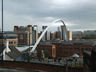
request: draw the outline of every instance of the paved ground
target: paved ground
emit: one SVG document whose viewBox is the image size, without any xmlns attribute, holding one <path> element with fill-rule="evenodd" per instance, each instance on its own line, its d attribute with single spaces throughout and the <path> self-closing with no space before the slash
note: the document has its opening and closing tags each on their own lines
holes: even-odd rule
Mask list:
<svg viewBox="0 0 96 72">
<path fill-rule="evenodd" d="M 31 70 L 18 69 L 12 69 L 4 68 L 0 68 L 0 72 L 45 72 L 43 71 L 37 70 L 33 70 L 29 71 Z"/>
</svg>

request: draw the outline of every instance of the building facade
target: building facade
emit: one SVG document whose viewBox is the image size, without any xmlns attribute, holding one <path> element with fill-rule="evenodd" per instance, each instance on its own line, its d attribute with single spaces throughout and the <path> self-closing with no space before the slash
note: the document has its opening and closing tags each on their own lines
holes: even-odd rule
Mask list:
<svg viewBox="0 0 96 72">
<path fill-rule="evenodd" d="M 68 31 L 68 40 L 71 41 L 72 41 L 72 33 L 69 29 Z"/>
<path fill-rule="evenodd" d="M 42 41 L 46 41 L 47 39 L 47 32 L 46 32 L 42 39 Z M 48 27 L 46 26 L 42 26 L 42 32 Z"/>
<path fill-rule="evenodd" d="M 4 34 L 3 34 L 3 38 L 2 37 L 1 33 L 0 33 L 0 46 L 2 46 L 2 43 L 5 44 L 6 42 L 5 42 L 6 40 L 8 41 L 9 48 L 13 48 L 18 46 L 18 36 L 12 32 L 12 33 L 4 32 Z M 2 39 L 3 39 L 3 40 Z M 3 42 L 2 42 L 3 41 Z"/>
<path fill-rule="evenodd" d="M 28 25 L 27 27 L 22 26 L 18 27 L 20 26 L 14 26 L 14 33 L 18 35 L 18 42 L 19 46 L 27 45 L 31 45 L 35 43 L 34 42 L 36 42 L 38 36 L 37 32 L 38 34 L 37 30 L 34 29 L 38 27 L 36 26 L 32 27 L 32 25 Z M 36 33 L 35 34 L 35 32 L 36 32 Z M 35 36 L 36 36 L 36 37 L 35 38 Z M 33 40 L 34 38 L 34 41 Z M 35 41 L 35 39 L 36 39 L 36 40 Z"/>
<path fill-rule="evenodd" d="M 32 44 L 34 45 L 36 42 L 38 38 L 38 29 L 37 25 L 34 25 L 32 29 Z"/>
<path fill-rule="evenodd" d="M 64 25 L 65 26 L 61 26 L 61 40 L 69 41 L 68 40 L 68 34 L 66 26 Z"/>
<path fill-rule="evenodd" d="M 78 40 L 82 39 L 83 33 L 82 31 L 73 31 L 72 34 L 72 39 L 74 40 Z"/>
<path fill-rule="evenodd" d="M 54 58 L 63 57 L 70 57 L 74 54 L 76 53 L 80 56 L 82 56 L 83 49 L 84 50 L 89 51 L 93 50 L 91 49 L 95 47 L 93 46 L 88 44 L 84 44 L 78 43 L 79 44 L 72 43 L 74 44 L 70 43 L 69 44 L 65 43 L 62 43 L 56 42 L 58 43 L 50 43 L 52 44 L 48 43 L 43 43 L 38 45 L 37 50 L 37 54 L 39 54 L 40 53 L 42 49 L 44 49 L 48 51 L 50 55 L 50 57 Z"/>
</svg>

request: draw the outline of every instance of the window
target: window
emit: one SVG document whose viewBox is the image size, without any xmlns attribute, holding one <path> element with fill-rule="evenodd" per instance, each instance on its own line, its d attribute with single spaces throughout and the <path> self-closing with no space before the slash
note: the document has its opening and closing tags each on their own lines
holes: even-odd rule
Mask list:
<svg viewBox="0 0 96 72">
<path fill-rule="evenodd" d="M 9 44 L 13 44 L 13 42 L 11 41 L 9 41 Z"/>
<path fill-rule="evenodd" d="M 20 36 L 20 39 L 23 39 L 23 34 L 20 34 L 19 38 Z"/>
<path fill-rule="evenodd" d="M 15 40 L 14 44 L 18 43 L 16 42 Z"/>
</svg>

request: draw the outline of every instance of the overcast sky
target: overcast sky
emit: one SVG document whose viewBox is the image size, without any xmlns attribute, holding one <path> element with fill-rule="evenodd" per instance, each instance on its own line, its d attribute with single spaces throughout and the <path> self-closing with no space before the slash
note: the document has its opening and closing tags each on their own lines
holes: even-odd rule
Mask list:
<svg viewBox="0 0 96 72">
<path fill-rule="evenodd" d="M 81 30 L 92 29 L 92 30 L 96 29 L 96 0 L 4 0 L 4 30 L 13 30 L 13 26 L 16 25 L 22 26 L 31 25 L 38 25 L 39 27 L 39 28 L 43 25 L 50 25 L 52 21 L 56 19 L 61 18 L 65 21 L 65 23 L 70 30 Z M 1 6 L 0 8 L 0 29 L 1 27 Z M 1 4 L 1 0 L 0 0 L 0 4 Z"/>
</svg>

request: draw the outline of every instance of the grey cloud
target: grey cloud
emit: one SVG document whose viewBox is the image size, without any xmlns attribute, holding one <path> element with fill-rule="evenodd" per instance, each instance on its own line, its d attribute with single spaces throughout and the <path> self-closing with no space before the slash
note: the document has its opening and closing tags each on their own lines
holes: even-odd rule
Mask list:
<svg viewBox="0 0 96 72">
<path fill-rule="evenodd" d="M 67 20 L 73 23 L 78 25 L 76 26 L 72 26 L 71 29 L 77 29 L 75 28 L 81 29 L 79 28 L 83 29 L 87 27 L 88 29 L 90 26 L 91 25 L 95 30 L 94 26 L 96 22 L 95 20 L 96 18 L 96 0 L 73 0 L 75 1 L 69 0 L 67 1 L 71 1 L 73 1 L 68 4 L 64 3 L 64 4 L 53 3 L 54 0 L 6 0 L 6 1 L 4 0 L 4 4 L 5 18 L 6 23 L 5 21 L 5 23 L 9 25 L 14 24 L 11 26 L 21 23 L 23 24 L 28 23 L 41 24 L 46 23 L 46 25 L 48 21 L 51 22 L 52 20 L 58 18 L 64 18 L 69 19 Z M 49 20 L 44 19 L 47 17 L 51 17 L 53 18 L 51 21 L 51 19 Z M 8 15 L 10 16 L 6 16 L 6 14 Z M 26 17 L 30 17 L 30 19 L 28 18 Z M 11 20 L 12 18 L 12 22 Z M 10 19 L 7 19 L 8 18 Z M 7 29 L 7 26 L 6 27 Z"/>
</svg>

